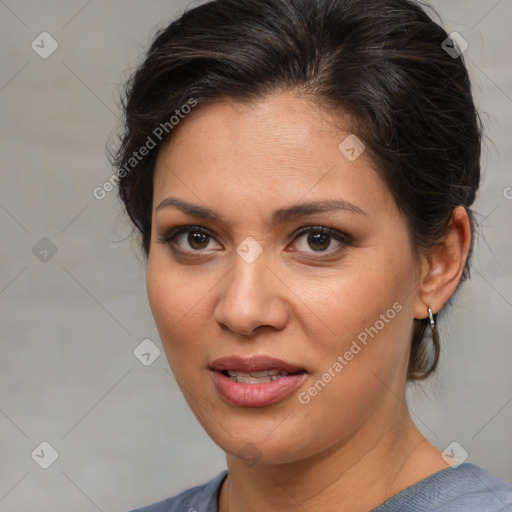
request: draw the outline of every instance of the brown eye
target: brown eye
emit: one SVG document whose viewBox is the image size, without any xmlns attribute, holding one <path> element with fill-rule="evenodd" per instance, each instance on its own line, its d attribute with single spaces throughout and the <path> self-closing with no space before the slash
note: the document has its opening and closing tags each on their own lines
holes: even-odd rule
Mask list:
<svg viewBox="0 0 512 512">
<path fill-rule="evenodd" d="M 209 244 L 213 240 L 213 236 L 206 230 L 204 228 L 192 226 L 180 226 L 171 230 L 163 236 L 159 237 L 158 242 L 162 244 L 170 245 L 171 249 L 183 252 L 193 253 L 194 252 L 200 252 L 208 248 Z"/>
<path fill-rule="evenodd" d="M 307 252 L 329 252 L 351 244 L 351 243 L 347 236 L 338 231 L 323 227 L 307 227 L 300 229 L 294 240 L 300 240 L 296 243 L 298 251 Z"/>
<path fill-rule="evenodd" d="M 193 249 L 200 250 L 205 248 L 208 244 L 209 236 L 201 232 L 188 231 L 187 242 Z"/>
<path fill-rule="evenodd" d="M 310 233 L 307 238 L 307 242 L 312 249 L 316 251 L 322 251 L 327 249 L 330 244 L 331 240 L 330 235 L 323 233 Z"/>
</svg>

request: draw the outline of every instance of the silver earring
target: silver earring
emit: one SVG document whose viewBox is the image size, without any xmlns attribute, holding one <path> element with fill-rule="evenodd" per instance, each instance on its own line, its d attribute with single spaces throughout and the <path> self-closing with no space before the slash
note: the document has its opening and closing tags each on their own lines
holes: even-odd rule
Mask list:
<svg viewBox="0 0 512 512">
<path fill-rule="evenodd" d="M 432 308 L 429 305 L 428 309 L 428 313 L 430 322 L 431 329 L 434 330 L 435 328 L 435 320 L 434 320 Z"/>
</svg>

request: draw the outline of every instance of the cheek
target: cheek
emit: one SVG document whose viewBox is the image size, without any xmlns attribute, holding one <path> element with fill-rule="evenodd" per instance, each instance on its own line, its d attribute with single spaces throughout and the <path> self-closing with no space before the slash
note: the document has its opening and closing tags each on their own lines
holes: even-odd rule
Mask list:
<svg viewBox="0 0 512 512">
<path fill-rule="evenodd" d="M 299 397 L 304 413 L 308 411 L 303 424 L 321 418 L 326 442 L 349 432 L 377 409 L 390 396 L 399 395 L 408 358 L 411 319 L 409 262 L 404 259 L 399 264 L 386 259 L 375 258 L 375 262 L 365 261 L 339 272 L 337 277 L 328 279 L 312 293 L 305 280 L 296 282 L 308 306 L 308 321 L 304 321 L 301 326 L 306 338 L 310 340 L 308 360 L 312 361 L 313 371 L 307 387 Z"/>
<path fill-rule="evenodd" d="M 333 433 L 342 431 L 360 423 L 369 414 L 390 394 L 390 389 L 399 396 L 409 358 L 409 343 L 413 318 L 411 286 L 412 262 L 405 253 L 398 254 L 369 251 L 351 264 L 348 259 L 346 267 L 337 271 L 335 276 L 326 277 L 321 286 L 308 289 L 307 279 L 296 281 L 309 307 L 316 315 L 309 313 L 310 322 L 304 322 L 301 326 L 307 338 L 313 341 L 310 347 L 314 370 L 307 388 L 300 398 L 314 417 L 323 416 L 336 403 L 341 415 L 330 413 L 333 418 L 325 421 L 325 428 Z"/>
<path fill-rule="evenodd" d="M 398 319 L 405 316 L 404 311 L 411 300 L 411 262 L 406 256 L 369 249 L 366 253 L 360 252 L 355 256 L 346 259 L 346 263 L 335 271 L 315 278 L 314 286 L 310 276 L 289 276 L 290 282 L 294 282 L 293 291 L 306 307 L 304 309 L 302 329 L 306 330 L 309 338 L 315 340 L 316 350 L 320 349 L 326 353 L 347 349 L 351 342 L 361 334 L 360 338 L 364 339 L 368 334 L 367 329 L 374 333 L 375 324 L 381 338 L 394 337 L 389 335 L 406 329 L 407 324 Z"/>
<path fill-rule="evenodd" d="M 212 286 L 209 281 L 198 276 L 197 278 L 191 279 L 190 275 L 183 272 L 175 265 L 170 264 L 168 259 L 157 254 L 148 258 L 147 277 L 147 291 L 149 303 L 163 346 L 172 369 L 179 363 L 181 359 L 199 353 L 201 340 L 204 336 L 204 324 L 207 320 L 207 315 L 204 310 L 208 300 L 208 292 Z M 186 344 L 181 340 L 186 339 Z"/>
</svg>

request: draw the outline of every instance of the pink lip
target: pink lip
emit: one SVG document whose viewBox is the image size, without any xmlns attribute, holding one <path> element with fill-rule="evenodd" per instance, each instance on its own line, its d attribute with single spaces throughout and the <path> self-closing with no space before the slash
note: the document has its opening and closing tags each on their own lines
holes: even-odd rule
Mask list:
<svg viewBox="0 0 512 512">
<path fill-rule="evenodd" d="M 241 407 L 263 407 L 279 401 L 291 393 L 302 383 L 306 376 L 306 370 L 281 360 L 264 356 L 254 356 L 250 358 L 243 358 L 236 356 L 231 356 L 215 360 L 211 365 L 213 380 L 219 395 L 229 404 Z M 264 371 L 273 369 L 283 370 L 294 375 L 289 375 L 270 382 L 258 384 L 251 384 L 239 383 L 232 380 L 222 372 L 228 370 L 246 372 Z"/>
<path fill-rule="evenodd" d="M 266 356 L 260 355 L 246 358 L 235 356 L 224 357 L 216 360 L 210 365 L 211 369 L 218 371 L 224 371 L 229 370 L 245 372 L 255 372 L 275 369 L 282 370 L 288 373 L 294 373 L 305 370 L 303 368 L 293 365 L 282 360 Z"/>
</svg>

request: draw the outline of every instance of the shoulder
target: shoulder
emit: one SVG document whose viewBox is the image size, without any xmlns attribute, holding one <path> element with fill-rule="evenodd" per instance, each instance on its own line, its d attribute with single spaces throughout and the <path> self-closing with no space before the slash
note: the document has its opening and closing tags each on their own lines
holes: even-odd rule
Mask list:
<svg viewBox="0 0 512 512">
<path fill-rule="evenodd" d="M 129 512 L 217 512 L 217 504 L 218 494 L 223 482 L 227 475 L 227 470 L 225 470 L 210 481 L 205 484 L 190 488 L 173 497 L 164 500 L 144 507 L 132 510 Z"/>
<path fill-rule="evenodd" d="M 512 508 L 512 484 L 505 482 L 479 466 L 469 463 L 464 463 L 459 466 L 442 470 L 411 486 L 389 499 L 382 505 L 376 508 L 373 512 L 393 512 L 397 511 L 420 512 L 430 511 L 435 512 L 509 512 Z"/>
<path fill-rule="evenodd" d="M 474 464 L 466 463 L 454 469 L 459 471 L 452 476 L 451 488 L 457 493 L 452 502 L 439 509 L 439 512 L 458 511 L 501 512 L 509 512 L 512 508 L 512 484 L 505 482 L 486 470 Z"/>
</svg>

